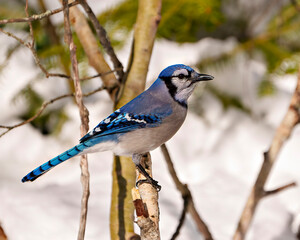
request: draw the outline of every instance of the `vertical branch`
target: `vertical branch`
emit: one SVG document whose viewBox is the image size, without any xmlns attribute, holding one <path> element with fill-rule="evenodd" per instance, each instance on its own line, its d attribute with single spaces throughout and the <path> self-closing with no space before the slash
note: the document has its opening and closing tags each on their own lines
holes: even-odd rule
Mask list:
<svg viewBox="0 0 300 240">
<path fill-rule="evenodd" d="M 142 182 L 138 185 L 138 189 L 134 188 L 132 190 L 132 195 L 133 201 L 136 211 L 137 219 L 137 223 L 140 228 L 141 232 L 141 240 L 160 240 L 159 223 L 159 215 L 158 196 L 158 192 L 151 184 Z M 145 156 L 143 156 L 140 162 L 148 174 L 152 177 L 152 166 L 151 157 L 148 152 Z M 146 179 L 143 174 L 136 170 L 137 180 L 141 180 Z"/>
<path fill-rule="evenodd" d="M 296 88 L 291 100 L 289 107 L 286 114 L 283 119 L 276 131 L 270 147 L 267 152 L 264 153 L 264 160 L 261 168 L 251 192 L 249 196 L 243 211 L 233 238 L 235 240 L 240 240 L 244 239 L 254 215 L 255 211 L 260 200 L 264 197 L 269 195 L 271 195 L 267 193 L 274 192 L 276 193 L 280 190 L 269 191 L 265 191 L 264 188 L 266 182 L 273 166 L 281 149 L 290 136 L 294 127 L 300 122 L 300 66 L 299 68 L 298 79 Z M 286 187 L 280 188 L 278 189 L 282 190 L 287 188 Z M 286 186 L 294 186 L 290 184 Z"/>
<path fill-rule="evenodd" d="M 65 41 L 69 47 L 71 57 L 72 69 L 72 76 L 74 80 L 75 90 L 75 97 L 79 110 L 81 122 L 81 136 L 84 136 L 88 130 L 88 126 L 89 120 L 88 115 L 88 111 L 83 103 L 82 94 L 79 77 L 78 65 L 76 55 L 76 46 L 73 41 L 71 29 L 70 27 L 69 12 L 68 0 L 63 0 L 64 14 Z M 80 226 L 78 236 L 78 240 L 84 239 L 88 206 L 89 190 L 89 177 L 88 164 L 86 155 L 82 155 L 80 163 L 81 171 L 81 180 L 83 191 L 81 203 Z"/>
<path fill-rule="evenodd" d="M 184 203 L 184 210 L 187 203 L 187 205 L 186 209 L 191 215 L 198 229 L 203 235 L 206 240 L 211 240 L 213 239 L 211 234 L 207 226 L 200 216 L 196 209 L 193 199 L 192 195 L 187 185 L 182 183 L 179 179 L 177 175 L 172 161 L 168 150 L 165 144 L 164 144 L 160 147 L 168 167 L 168 169 L 177 189 L 179 190 L 182 196 Z M 177 232 L 181 229 L 177 227 L 176 232 Z M 181 221 L 180 220 L 179 224 L 180 228 L 182 224 L 180 225 Z M 183 218 L 182 222 L 184 220 L 184 216 Z"/>
<path fill-rule="evenodd" d="M 128 102 L 139 94 L 144 90 L 147 73 L 158 24 L 160 20 L 161 0 L 156 0 L 148 1 L 140 0 L 135 28 L 133 43 L 134 46 L 132 50 L 133 54 L 132 63 L 128 73 L 126 81 L 115 108 L 119 108 Z M 130 158 L 121 156 L 122 157 L 115 157 L 113 167 L 113 176 L 112 197 L 110 217 L 110 225 L 111 239 L 122 239 L 123 236 L 127 240 L 129 236 L 129 231 L 133 231 L 132 220 L 130 219 L 133 215 L 134 207 L 132 203 L 131 191 L 135 184 L 135 166 Z M 123 204 L 123 209 L 120 208 L 120 204 Z"/>
</svg>

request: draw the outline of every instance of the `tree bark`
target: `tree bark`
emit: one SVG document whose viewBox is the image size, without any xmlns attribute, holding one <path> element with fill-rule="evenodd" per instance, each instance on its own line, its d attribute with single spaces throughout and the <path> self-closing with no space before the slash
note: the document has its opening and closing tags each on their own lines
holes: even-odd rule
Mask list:
<svg viewBox="0 0 300 240">
<path fill-rule="evenodd" d="M 116 109 L 117 109 L 124 105 L 139 94 L 144 90 L 147 73 L 155 38 L 157 27 L 160 20 L 161 0 L 146 1 L 140 0 L 139 5 L 137 19 L 135 28 L 132 52 L 132 58 L 129 65 L 128 75 L 121 93 L 119 100 L 116 105 Z M 112 194 L 110 222 L 111 239 L 129 239 L 134 235 L 132 221 L 133 223 L 133 215 L 134 207 L 132 203 L 131 191 L 135 186 L 135 167 L 130 157 L 120 157 L 115 157 L 113 165 L 113 175 Z"/>
</svg>

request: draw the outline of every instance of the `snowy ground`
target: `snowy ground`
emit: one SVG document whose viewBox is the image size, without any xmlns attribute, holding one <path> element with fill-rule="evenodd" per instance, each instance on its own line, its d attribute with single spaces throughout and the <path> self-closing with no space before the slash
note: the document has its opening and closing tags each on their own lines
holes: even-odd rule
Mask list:
<svg viewBox="0 0 300 240">
<path fill-rule="evenodd" d="M 205 91 L 199 103 L 204 108 L 204 116 L 200 117 L 190 111 L 183 126 L 173 139 L 167 143 L 180 179 L 189 185 L 199 212 L 208 225 L 215 239 L 220 240 L 231 239 L 241 212 L 256 176 L 262 162 L 262 153 L 268 148 L 275 130 L 285 113 L 296 82 L 296 75 L 276 80 L 278 91 L 275 96 L 261 99 L 256 97 L 256 87 L 264 71 L 263 63 L 248 60 L 241 55 L 231 67 L 207 73 L 215 76 L 214 84 L 229 93 L 242 97 L 243 101 L 253 112 L 251 116 L 233 108 L 224 111 L 220 103 Z M 35 167 L 77 143 L 79 136 L 78 109 L 68 101 L 64 101 L 70 120 L 66 123 L 60 136 L 44 137 L 29 125 L 15 129 L 0 139 L 0 222 L 10 240 L 19 240 L 76 239 L 79 221 L 81 191 L 79 159 L 75 158 L 64 163 L 33 183 L 22 184 L 20 180 L 24 175 Z M 300 221 L 300 187 L 295 187 L 265 199 L 260 204 L 246 240 L 292 240 Z M 109 239 L 109 216 L 111 185 L 112 157 L 110 152 L 89 155 L 89 160 L 91 179 L 91 189 L 86 236 L 86 240 L 101 239 Z M 9 125 L 20 121 L 15 116 L 22 107 L 22 103 L 12 104 L 10 99 L 21 88 L 39 71 L 28 57 L 29 51 L 20 49 L 12 59 L 6 69 L 0 76 L 0 123 Z M 149 70 L 149 81 L 153 80 L 164 67 L 176 63 L 194 64 L 202 56 L 211 52 L 207 47 L 212 47 L 218 51 L 229 49 L 234 45 L 234 40 L 230 39 L 220 42 L 210 39 L 205 39 L 199 43 L 179 45 L 164 41 L 156 42 Z M 169 239 L 176 227 L 182 208 L 181 196 L 177 191 L 169 175 L 160 150 L 156 150 L 152 152 L 154 175 L 163 188 L 159 196 L 162 239 Z M 292 136 L 282 150 L 267 185 L 271 189 L 293 181 L 300 182 L 300 163 L 299 158 L 300 128 L 296 127 Z M 86 100 L 91 119 L 90 126 L 94 126 L 111 112 L 112 106 L 105 92 Z M 46 79 L 35 85 L 45 97 L 50 98 L 67 92 L 62 79 Z M 188 216 L 178 239 L 201 239 L 191 218 Z M 118 54 L 122 61 L 126 63 L 128 48 Z M 0 41 L 1 46 L 7 45 L 8 38 L 1 36 Z M 4 49 L 0 48 L 0 60 L 2 63 Z"/>
</svg>

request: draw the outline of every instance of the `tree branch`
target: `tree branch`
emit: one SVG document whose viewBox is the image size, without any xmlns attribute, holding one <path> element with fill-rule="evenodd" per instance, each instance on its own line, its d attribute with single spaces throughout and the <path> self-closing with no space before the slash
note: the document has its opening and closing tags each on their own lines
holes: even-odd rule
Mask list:
<svg viewBox="0 0 300 240">
<path fill-rule="evenodd" d="M 176 186 L 176 187 L 180 192 L 184 201 L 186 200 L 188 201 L 188 205 L 187 209 L 188 211 L 191 215 L 198 229 L 203 235 L 206 240 L 211 240 L 213 239 L 211 234 L 207 226 L 203 220 L 201 218 L 195 207 L 195 204 L 194 204 L 192 195 L 187 185 L 182 183 L 179 179 L 177 175 L 172 161 L 168 150 L 165 144 L 161 145 L 161 150 L 165 159 L 171 176 Z"/>
<path fill-rule="evenodd" d="M 65 41 L 69 47 L 72 66 L 72 73 L 74 81 L 75 91 L 75 96 L 76 102 L 78 106 L 81 120 L 81 136 L 84 136 L 87 132 L 89 128 L 89 124 L 88 111 L 83 103 L 83 96 L 80 84 L 78 66 L 76 55 L 76 46 L 73 41 L 69 17 L 69 11 L 68 0 L 63 0 L 64 25 L 65 33 Z M 89 176 L 87 156 L 82 154 L 80 163 L 81 171 L 81 180 L 83 191 L 81 202 L 80 225 L 78 235 L 78 240 L 82 240 L 84 239 L 86 224 L 88 205 L 88 200 L 90 192 L 89 187 Z"/>
<path fill-rule="evenodd" d="M 59 100 L 69 97 L 74 97 L 74 95 L 74 94 L 72 93 L 68 94 L 62 95 L 47 101 L 43 103 L 35 115 L 34 115 L 28 119 L 17 124 L 10 126 L 0 125 L 0 128 L 3 128 L 8 130 L 6 131 L 1 134 L 0 133 L 0 137 L 4 136 L 4 135 L 13 129 L 24 125 L 34 120 L 41 115 L 48 105 L 49 105 Z M 87 93 L 83 94 L 83 97 L 87 97 L 92 95 L 100 91 L 107 89 L 105 86 L 101 86 L 101 87 Z"/>
<path fill-rule="evenodd" d="M 140 228 L 141 232 L 141 240 L 160 240 L 159 225 L 159 214 L 158 197 L 158 193 L 156 189 L 150 184 L 146 182 L 142 182 L 138 185 L 138 189 L 134 188 L 132 190 L 132 196 L 137 216 L 137 223 Z M 139 161 L 149 175 L 152 177 L 152 164 L 151 157 L 149 153 L 148 153 Z M 146 179 L 142 173 L 136 168 L 137 180 L 138 181 Z"/>
<path fill-rule="evenodd" d="M 175 232 L 174 233 L 171 238 L 171 240 L 175 240 L 179 235 L 179 234 L 184 222 L 187 210 L 187 209 L 189 202 L 190 198 L 188 196 L 184 198 L 183 199 L 183 208 L 180 219 L 179 220 L 178 225 Z"/>
<path fill-rule="evenodd" d="M 149 1 L 139 0 L 138 14 L 135 27 L 134 34 L 133 63 L 125 80 L 124 76 L 124 83 L 123 87 L 120 91 L 115 108 L 120 108 L 139 94 L 145 89 L 145 83 L 149 64 L 156 33 L 160 17 L 161 4 L 161 0 L 155 0 Z M 134 165 L 131 158 L 122 156 L 120 157 L 115 157 L 113 165 L 113 178 L 112 195 L 110 221 L 110 231 L 112 239 L 123 239 L 122 236 L 128 236 L 134 231 L 132 222 L 127 218 L 133 215 L 134 207 L 132 204 L 131 191 L 135 184 L 135 177 L 136 173 Z M 153 196 L 149 194 L 146 198 L 150 198 Z M 142 32 L 141 29 L 145 29 Z"/>
<path fill-rule="evenodd" d="M 96 31 L 98 37 L 101 44 L 104 48 L 106 52 L 109 56 L 113 64 L 115 70 L 116 69 L 121 69 L 117 71 L 118 77 L 119 82 L 121 82 L 123 78 L 124 73 L 122 64 L 117 57 L 112 47 L 109 39 L 105 30 L 101 25 L 98 20 L 96 16 L 88 4 L 87 1 L 83 0 L 79 0 L 79 2 L 84 9 L 92 23 Z"/>
<path fill-rule="evenodd" d="M 292 182 L 292 183 L 287 184 L 272 190 L 264 191 L 264 196 L 262 197 L 272 196 L 270 195 L 276 194 L 291 187 L 293 187 L 297 186 L 296 182 Z"/>
<path fill-rule="evenodd" d="M 49 10 L 43 13 L 41 13 L 37 15 L 28 16 L 24 18 L 6 19 L 4 19 L 0 20 L 0 24 L 17 23 L 27 22 L 31 22 L 45 18 L 58 13 L 62 11 L 63 11 L 63 7 L 52 10 Z M 77 1 L 75 1 L 67 5 L 70 7 L 72 7 L 80 3 Z"/>
<path fill-rule="evenodd" d="M 2 227 L 1 226 L 0 224 L 0 240 L 7 240 L 7 237 Z"/>
<path fill-rule="evenodd" d="M 119 88 L 112 89 L 111 86 L 115 86 L 119 83 L 115 76 L 112 72 L 109 74 L 102 75 L 103 74 L 112 71 L 103 56 L 99 48 L 98 43 L 90 26 L 84 14 L 80 11 L 78 7 L 74 7 L 70 9 L 70 19 L 75 31 L 88 58 L 90 65 L 100 74 L 101 74 L 101 78 L 105 86 L 107 86 L 108 92 L 112 100 L 115 101 L 116 96 Z M 121 68 L 117 69 L 114 70 L 119 71 L 123 69 Z"/>
<path fill-rule="evenodd" d="M 288 140 L 294 128 L 300 121 L 300 66 L 298 76 L 297 85 L 293 95 L 288 109 L 282 121 L 276 131 L 270 147 L 268 151 L 264 153 L 264 160 L 261 168 L 251 192 L 249 196 L 243 211 L 233 238 L 235 240 L 240 240 L 244 239 L 248 230 L 258 204 L 261 199 L 266 196 L 270 195 L 270 192 L 264 190 L 264 187 L 273 166 L 281 149 L 286 141 Z M 271 194 L 277 193 L 278 191 L 282 190 L 282 188 L 278 190 L 271 191 Z M 287 187 L 283 187 L 284 190 Z"/>
</svg>

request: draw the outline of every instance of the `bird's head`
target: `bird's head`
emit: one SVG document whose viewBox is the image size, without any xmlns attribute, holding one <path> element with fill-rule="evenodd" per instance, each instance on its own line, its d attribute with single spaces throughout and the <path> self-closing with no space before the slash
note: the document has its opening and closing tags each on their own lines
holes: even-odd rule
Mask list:
<svg viewBox="0 0 300 240">
<path fill-rule="evenodd" d="M 164 81 L 172 97 L 183 106 L 186 106 L 187 100 L 192 93 L 197 83 L 204 81 L 212 80 L 214 77 L 210 75 L 197 73 L 195 70 L 188 66 L 181 64 L 175 64 L 177 65 L 172 65 L 166 68 L 160 73 L 159 78 Z"/>
</svg>

